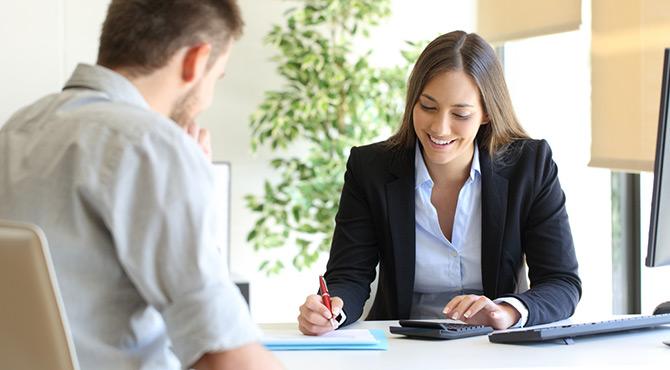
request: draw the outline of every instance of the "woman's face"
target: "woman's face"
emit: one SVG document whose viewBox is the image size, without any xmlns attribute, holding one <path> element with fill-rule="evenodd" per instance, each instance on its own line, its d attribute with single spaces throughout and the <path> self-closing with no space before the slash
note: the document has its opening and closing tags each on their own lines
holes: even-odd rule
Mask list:
<svg viewBox="0 0 670 370">
<path fill-rule="evenodd" d="M 414 130 L 423 148 L 424 158 L 428 165 L 445 165 L 450 163 L 468 165 L 471 159 L 474 148 L 473 143 L 479 128 L 488 119 L 481 104 L 479 89 L 472 79 L 461 70 L 443 72 L 432 78 L 426 85 L 413 109 Z"/>
</svg>

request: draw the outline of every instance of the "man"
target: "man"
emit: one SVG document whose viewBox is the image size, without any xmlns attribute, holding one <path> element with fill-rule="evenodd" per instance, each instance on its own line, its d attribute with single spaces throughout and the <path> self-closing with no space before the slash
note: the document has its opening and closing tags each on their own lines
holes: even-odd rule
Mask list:
<svg viewBox="0 0 670 370">
<path fill-rule="evenodd" d="M 49 241 L 58 280 L 82 369 L 169 369 L 185 367 L 200 369 L 279 369 L 277 360 L 258 343 L 259 333 L 238 290 L 230 280 L 216 245 L 216 210 L 211 199 L 215 190 L 211 167 L 202 149 L 208 150 L 207 135 L 193 123 L 196 115 L 211 104 L 215 82 L 222 77 L 233 42 L 240 36 L 243 25 L 236 0 L 112 0 L 103 26 L 97 65 L 79 65 L 61 93 L 48 96 L 17 112 L 0 131 L 0 218 L 31 222 L 43 227 Z"/>
</svg>

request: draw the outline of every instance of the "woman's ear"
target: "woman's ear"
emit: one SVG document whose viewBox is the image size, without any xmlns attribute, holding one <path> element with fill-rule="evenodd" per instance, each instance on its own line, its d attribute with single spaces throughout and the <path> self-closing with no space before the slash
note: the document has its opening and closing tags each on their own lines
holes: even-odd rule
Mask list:
<svg viewBox="0 0 670 370">
<path fill-rule="evenodd" d="M 202 77 L 206 70 L 212 47 L 207 43 L 203 43 L 188 48 L 184 54 L 182 61 L 182 68 L 181 78 L 184 83 L 191 83 L 199 81 Z"/>
<path fill-rule="evenodd" d="M 485 113 L 482 118 L 482 120 L 481 124 L 484 125 L 488 124 L 490 123 L 490 119 L 488 115 L 488 114 Z"/>
</svg>

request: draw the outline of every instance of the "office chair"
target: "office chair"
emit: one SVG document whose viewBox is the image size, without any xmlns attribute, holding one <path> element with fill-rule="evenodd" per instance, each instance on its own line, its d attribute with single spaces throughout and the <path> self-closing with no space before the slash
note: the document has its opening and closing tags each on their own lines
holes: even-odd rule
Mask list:
<svg viewBox="0 0 670 370">
<path fill-rule="evenodd" d="M 78 366 L 54 273 L 45 236 L 39 228 L 33 225 L 0 220 L 0 368 L 16 370 L 77 370 Z"/>
</svg>

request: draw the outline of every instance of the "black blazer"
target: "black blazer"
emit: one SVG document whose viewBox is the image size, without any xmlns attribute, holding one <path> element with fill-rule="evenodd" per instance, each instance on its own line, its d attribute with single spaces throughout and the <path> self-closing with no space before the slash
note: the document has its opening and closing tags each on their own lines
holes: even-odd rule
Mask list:
<svg viewBox="0 0 670 370">
<path fill-rule="evenodd" d="M 578 266 L 565 207 L 565 197 L 558 180 L 557 169 L 546 141 L 518 140 L 493 161 L 485 148 L 479 149 L 482 185 L 482 278 L 484 294 L 491 299 L 506 296 L 516 297 L 525 304 L 529 312 L 527 326 L 560 320 L 571 316 L 581 296 L 581 282 L 577 273 Z M 326 276 L 331 295 L 344 299 L 348 325 L 361 317 L 363 307 L 370 294 L 370 284 L 375 278 L 375 267 L 379 262 L 379 276 L 377 293 L 367 320 L 387 320 L 408 319 L 411 309 L 415 272 L 415 148 L 402 151 L 391 151 L 383 142 L 352 149 L 348 160 Z M 514 293 L 524 253 L 528 264 L 531 289 L 521 294 Z"/>
</svg>

